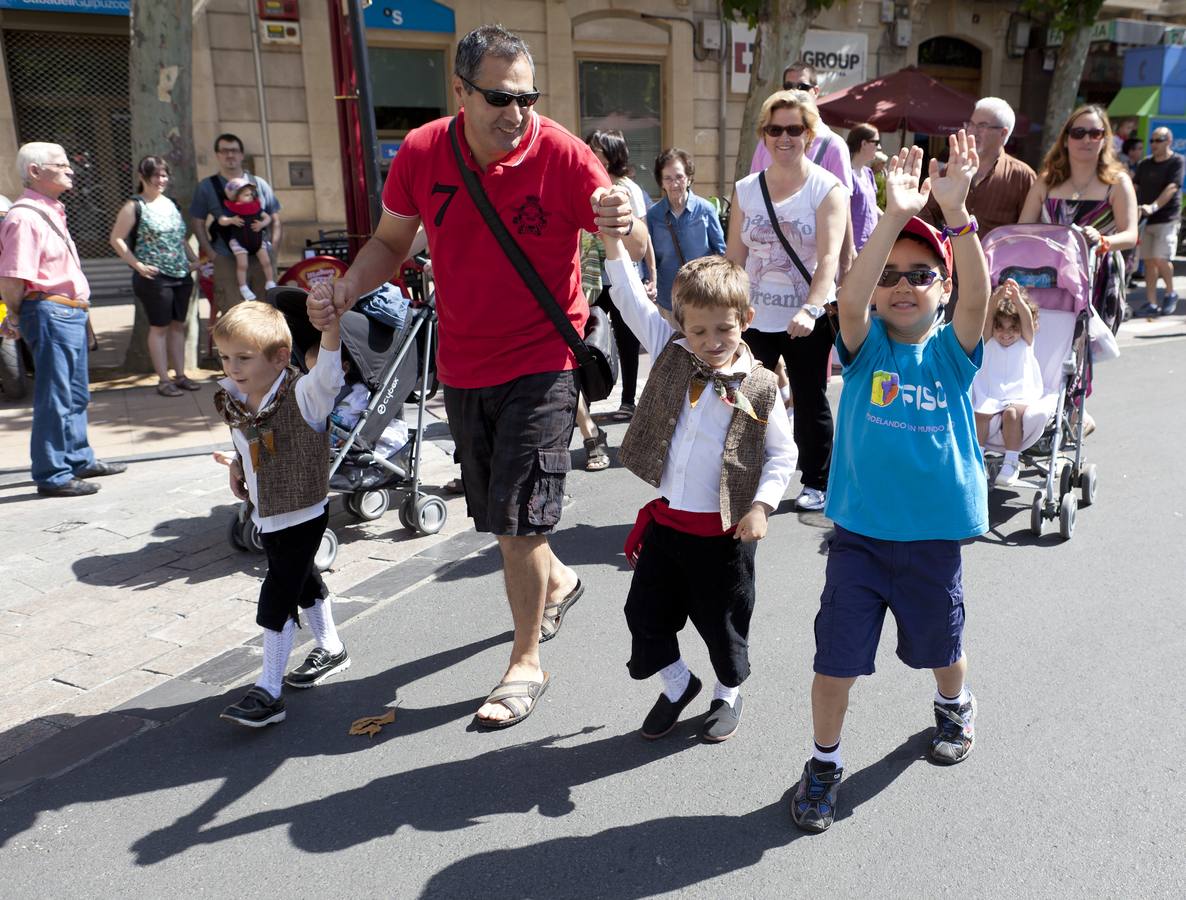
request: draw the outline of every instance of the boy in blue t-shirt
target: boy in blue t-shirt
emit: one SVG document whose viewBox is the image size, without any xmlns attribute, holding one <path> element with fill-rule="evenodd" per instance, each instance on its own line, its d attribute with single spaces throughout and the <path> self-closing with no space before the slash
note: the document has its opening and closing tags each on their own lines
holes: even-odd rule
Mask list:
<svg viewBox="0 0 1186 900">
<path fill-rule="evenodd" d="M 974 140 L 961 131 L 950 138 L 950 159 L 942 178 L 934 160 L 922 185 L 922 149 L 902 150 L 887 167 L 887 209 L 850 270 L 839 293 L 839 355 L 845 368 L 826 513 L 835 523 L 820 610 L 815 620 L 816 648 L 812 694 L 814 746 L 790 806 L 794 822 L 803 830 L 820 832 L 832 825 L 842 768 L 840 737 L 850 689 L 857 676 L 872 674 L 886 608 L 893 612 L 898 628 L 898 657 L 910 667 L 933 669 L 937 687 L 933 705 L 937 725 L 929 753 L 936 762 L 960 763 L 972 749 L 975 700 L 965 685 L 966 663 L 962 641 L 964 621 L 960 541 L 987 530 L 987 485 L 969 391 L 982 356 L 981 336 L 990 289 L 985 258 L 965 201 L 978 161 Z M 931 194 L 937 199 L 949 226 L 941 233 L 916 218 Z M 960 275 L 960 297 L 950 325 L 942 325 L 942 308 L 950 294 L 953 256 Z M 870 317 L 871 300 L 878 316 Z"/>
</svg>

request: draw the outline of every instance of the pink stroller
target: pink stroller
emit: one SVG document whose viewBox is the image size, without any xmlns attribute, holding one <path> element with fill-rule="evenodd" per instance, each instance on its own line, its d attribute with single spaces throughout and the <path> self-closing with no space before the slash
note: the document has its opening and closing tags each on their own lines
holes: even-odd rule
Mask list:
<svg viewBox="0 0 1186 900">
<path fill-rule="evenodd" d="M 1032 501 L 1030 527 L 1034 535 L 1042 535 L 1045 519 L 1058 519 L 1061 538 L 1072 538 L 1079 506 L 1091 506 L 1096 494 L 1097 466 L 1083 461 L 1084 406 L 1091 368 L 1091 348 L 1088 334 L 1095 258 L 1080 228 L 1055 225 L 1032 224 L 999 227 L 983 240 L 993 286 L 1011 278 L 1024 288 L 1042 311 L 1033 349 L 1041 370 L 1044 391 L 1041 400 L 1028 406 L 1023 417 L 1022 469 L 1035 477 L 1019 482 L 1037 489 Z M 998 419 L 989 434 L 986 452 L 1004 452 Z M 990 481 L 999 469 L 999 459 L 989 463 Z"/>
</svg>

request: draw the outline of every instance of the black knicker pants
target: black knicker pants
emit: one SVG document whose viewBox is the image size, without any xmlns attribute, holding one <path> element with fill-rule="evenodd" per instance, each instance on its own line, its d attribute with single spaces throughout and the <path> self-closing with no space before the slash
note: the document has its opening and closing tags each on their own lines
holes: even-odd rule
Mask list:
<svg viewBox="0 0 1186 900">
<path fill-rule="evenodd" d="M 621 403 L 626 404 L 634 404 L 636 400 L 637 381 L 639 366 L 640 341 L 634 334 L 613 302 L 609 289 L 605 287 L 598 298 L 596 305 L 604 309 L 610 317 L 611 325 L 619 356 L 622 390 Z"/>
<path fill-rule="evenodd" d="M 699 538 L 653 522 L 644 534 L 642 548 L 625 605 L 625 614 L 632 637 L 631 657 L 627 665 L 632 678 L 641 680 L 652 676 L 681 657 L 677 635 L 689 619 L 706 644 L 715 675 L 727 687 L 738 687 L 749 675 L 748 632 L 755 601 L 755 542 L 743 543 L 731 535 Z"/>
<path fill-rule="evenodd" d="M 299 622 L 299 608 L 310 608 L 319 600 L 329 597 L 328 590 L 314 564 L 314 559 L 328 522 L 328 508 L 316 518 L 281 530 L 259 534 L 268 561 L 268 569 L 260 591 L 256 621 L 261 627 L 275 631 L 281 631 L 289 618 Z"/>
<path fill-rule="evenodd" d="M 774 370 L 780 356 L 784 359 L 794 403 L 793 436 L 798 449 L 802 485 L 822 491 L 827 489 L 834 432 L 833 418 L 827 395 L 827 384 L 834 333 L 826 315 L 818 318 L 811 335 L 793 339 L 785 332 L 762 332 L 751 329 L 744 332 L 744 338 L 756 358 L 768 369 Z"/>
</svg>

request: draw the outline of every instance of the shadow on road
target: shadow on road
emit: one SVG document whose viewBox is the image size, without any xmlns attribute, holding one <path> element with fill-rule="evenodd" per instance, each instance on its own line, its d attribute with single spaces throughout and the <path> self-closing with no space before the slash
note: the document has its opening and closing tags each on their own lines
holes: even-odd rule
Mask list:
<svg viewBox="0 0 1186 900">
<path fill-rule="evenodd" d="M 0 825 L 0 849 L 35 824 L 41 812 L 77 804 L 96 803 L 210 782 L 221 782 L 210 798 L 168 826 L 145 836 L 133 846 L 141 865 L 163 860 L 196 844 L 208 842 L 201 829 L 237 801 L 251 793 L 288 759 L 333 756 L 365 751 L 391 739 L 427 731 L 471 716 L 483 700 L 480 696 L 445 705 L 417 709 L 399 705 L 395 722 L 374 738 L 347 735 L 350 720 L 381 711 L 395 701 L 399 688 L 450 668 L 475 655 L 511 641 L 512 633 L 506 632 L 408 662 L 363 679 L 327 682 L 308 692 L 286 691 L 289 723 L 255 732 L 217 720 L 220 708 L 242 696 L 241 685 L 223 695 L 194 703 L 154 709 L 125 709 L 108 714 L 173 725 L 149 731 L 116 752 L 108 753 L 74 774 L 49 782 L 41 782 L 4 801 Z M 318 818 L 310 827 L 337 830 L 342 823 Z M 358 810 L 344 809 L 345 822 L 357 816 Z"/>
<path fill-rule="evenodd" d="M 809 836 L 792 825 L 789 806 L 795 785 L 791 784 L 781 800 L 744 815 L 669 817 L 608 829 L 589 836 L 560 838 L 518 848 L 485 852 L 457 861 L 434 875 L 420 896 L 425 899 L 471 896 L 479 884 L 484 898 L 538 897 L 553 900 L 606 896 L 623 900 L 668 894 L 758 864 L 766 852 Z M 926 757 L 930 729 L 913 735 L 879 761 L 847 777 L 840 787 L 838 822 L 893 783 L 912 763 Z M 596 871 L 596 888 L 580 876 Z"/>
</svg>

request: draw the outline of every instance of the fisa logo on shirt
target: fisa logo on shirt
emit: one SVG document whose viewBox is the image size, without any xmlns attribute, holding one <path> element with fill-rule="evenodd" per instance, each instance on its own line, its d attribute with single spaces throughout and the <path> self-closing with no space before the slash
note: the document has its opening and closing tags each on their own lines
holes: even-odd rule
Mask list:
<svg viewBox="0 0 1186 900">
<path fill-rule="evenodd" d="M 872 378 L 870 402 L 877 407 L 889 407 L 901 395 L 904 403 L 927 411 L 947 408 L 945 393 L 940 382 L 936 381 L 934 391 L 925 386 L 901 384 L 898 373 L 880 370 L 873 372 Z"/>
</svg>

